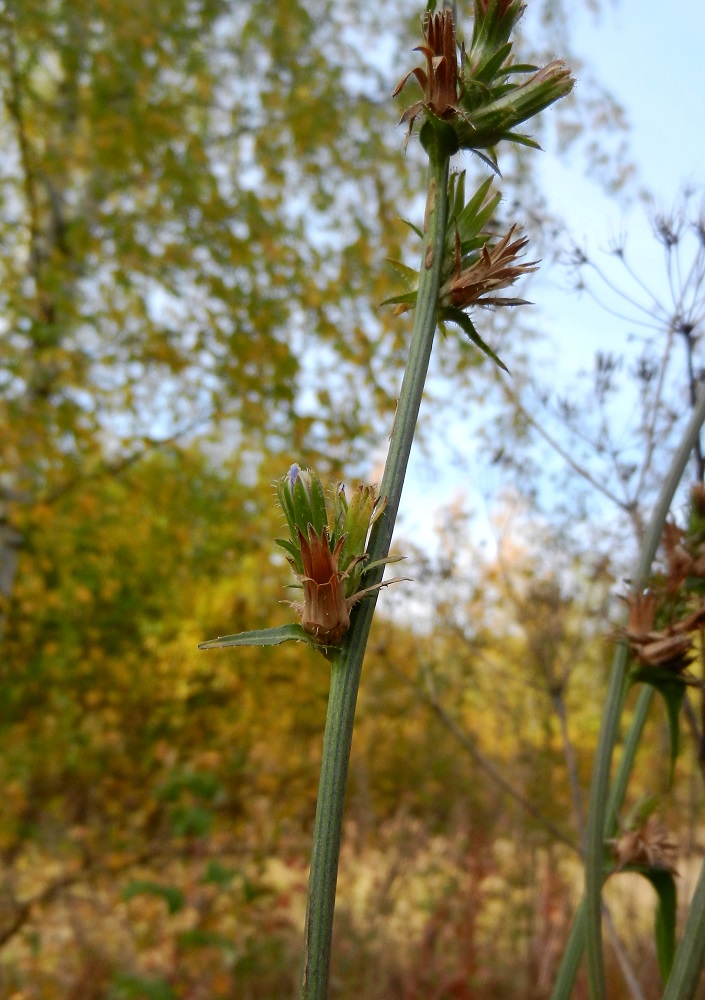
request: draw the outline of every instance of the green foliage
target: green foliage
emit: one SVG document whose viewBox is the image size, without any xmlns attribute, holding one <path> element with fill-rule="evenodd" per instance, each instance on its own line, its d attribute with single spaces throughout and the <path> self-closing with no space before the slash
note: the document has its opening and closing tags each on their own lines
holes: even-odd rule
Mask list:
<svg viewBox="0 0 705 1000">
<path fill-rule="evenodd" d="M 686 690 L 685 682 L 681 679 L 675 678 L 667 670 L 650 667 L 642 666 L 633 670 L 631 674 L 631 680 L 635 683 L 641 682 L 650 684 L 662 696 L 666 709 L 670 738 L 670 773 L 669 784 L 673 781 L 674 771 L 680 748 L 680 715 Z"/>
<path fill-rule="evenodd" d="M 124 900 L 128 900 L 138 895 L 150 895 L 163 899 L 167 905 L 168 911 L 171 915 L 179 912 L 184 906 L 184 895 L 178 888 L 171 886 L 166 886 L 147 880 L 134 880 L 124 887 L 122 894 Z"/>
<path fill-rule="evenodd" d="M 115 981 L 116 992 L 114 994 L 115 1000 L 175 1000 L 176 995 L 172 987 L 164 979 L 149 979 L 144 977 L 121 975 Z"/>
<path fill-rule="evenodd" d="M 645 873 L 645 877 L 651 882 L 658 896 L 658 903 L 655 916 L 655 938 L 659 965 L 663 982 L 666 983 L 672 969 L 675 954 L 676 940 L 677 910 L 677 896 L 675 879 L 670 872 L 653 870 Z"/>
</svg>

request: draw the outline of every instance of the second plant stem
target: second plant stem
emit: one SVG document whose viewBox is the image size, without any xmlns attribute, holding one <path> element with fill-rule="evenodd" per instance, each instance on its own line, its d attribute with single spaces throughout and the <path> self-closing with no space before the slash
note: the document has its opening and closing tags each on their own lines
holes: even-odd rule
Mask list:
<svg viewBox="0 0 705 1000">
<path fill-rule="evenodd" d="M 374 594 L 362 602 L 355 614 L 344 646 L 331 657 L 331 681 L 324 738 L 309 880 L 299 1000 L 327 1000 L 333 921 L 344 802 L 356 702 L 362 665 L 376 601 Z M 374 525 L 368 549 L 370 562 L 385 558 L 389 551 L 428 369 L 436 325 L 437 303 L 444 252 L 449 164 L 449 152 L 433 146 L 429 149 L 429 170 L 422 259 L 412 336 L 380 491 L 386 503 L 383 514 Z M 383 566 L 366 576 L 366 584 L 371 585 L 382 580 Z"/>
<path fill-rule="evenodd" d="M 608 798 L 611 762 L 625 698 L 629 660 L 626 647 L 622 646 L 615 655 L 605 711 L 603 715 L 592 778 L 587 833 L 585 891 L 585 939 L 588 980 L 592 1000 L 605 1000 L 607 994 L 602 949 L 601 926 L 601 894 L 604 877 L 604 839 L 613 831 L 619 801 L 612 795 Z M 632 587 L 635 594 L 641 594 L 647 581 L 670 508 L 705 419 L 705 392 L 692 416 L 664 481 L 647 529 L 633 577 Z"/>
</svg>

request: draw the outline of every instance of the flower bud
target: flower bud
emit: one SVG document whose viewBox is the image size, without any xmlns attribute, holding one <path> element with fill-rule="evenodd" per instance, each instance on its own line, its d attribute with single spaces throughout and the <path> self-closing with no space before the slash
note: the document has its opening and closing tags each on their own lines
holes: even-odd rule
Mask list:
<svg viewBox="0 0 705 1000">
<path fill-rule="evenodd" d="M 384 508 L 373 487 L 364 485 L 357 487 L 349 504 L 342 483 L 329 493 L 329 500 L 317 474 L 310 470 L 303 471 L 294 463 L 285 477 L 277 482 L 275 488 L 289 528 L 290 539 L 277 539 L 277 543 L 288 553 L 289 561 L 303 591 L 303 601 L 292 604 L 300 619 L 304 630 L 322 645 L 338 645 L 349 628 L 351 608 L 362 598 L 387 583 L 361 588 L 361 580 L 368 568 L 366 549 L 370 527 Z"/>
</svg>

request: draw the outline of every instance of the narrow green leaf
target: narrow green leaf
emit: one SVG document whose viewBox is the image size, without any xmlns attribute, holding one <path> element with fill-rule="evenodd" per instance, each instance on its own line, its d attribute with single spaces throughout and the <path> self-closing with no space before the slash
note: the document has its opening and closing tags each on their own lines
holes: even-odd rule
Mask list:
<svg viewBox="0 0 705 1000">
<path fill-rule="evenodd" d="M 270 646 L 277 645 L 290 640 L 303 641 L 318 647 L 311 637 L 304 630 L 300 624 L 294 623 L 261 630 L 256 630 L 220 637 L 213 640 L 206 641 L 198 645 L 199 649 L 219 648 L 233 646 Z"/>
<path fill-rule="evenodd" d="M 467 314 L 459 309 L 452 307 L 448 307 L 441 310 L 439 314 L 442 319 L 447 321 L 456 323 L 467 335 L 474 344 L 503 370 L 509 374 L 509 370 L 494 352 L 481 338 Z"/>
<path fill-rule="evenodd" d="M 672 782 L 675 765 L 679 751 L 679 717 L 686 686 L 683 680 L 663 669 L 643 666 L 634 670 L 631 676 L 632 682 L 640 682 L 649 684 L 659 692 L 664 700 L 668 718 L 670 738 L 670 756 L 669 787 Z"/>
<path fill-rule="evenodd" d="M 461 255 L 463 268 L 470 265 L 481 256 L 478 251 L 491 240 L 491 234 L 487 233 L 483 233 L 475 236 L 473 238 L 461 241 Z"/>
<path fill-rule="evenodd" d="M 489 147 L 483 152 L 482 150 L 473 147 L 472 152 L 480 158 L 498 177 L 502 176 L 498 166 L 497 158 L 494 147 Z"/>
<path fill-rule="evenodd" d="M 423 239 L 423 234 L 422 230 L 410 221 L 403 218 L 402 222 L 408 227 L 421 239 Z"/>
<path fill-rule="evenodd" d="M 529 137 L 529 136 L 514 132 L 508 132 L 501 137 L 507 141 L 511 141 L 524 146 L 538 150 L 542 149 L 539 143 Z"/>
<path fill-rule="evenodd" d="M 275 543 L 285 549 L 296 564 L 299 573 L 303 574 L 303 568 L 300 551 L 294 544 L 292 541 L 285 539 L 275 539 Z"/>
<path fill-rule="evenodd" d="M 501 77 L 506 76 L 506 70 L 501 73 L 501 68 L 511 52 L 512 46 L 512 42 L 508 42 L 493 53 L 490 57 L 476 72 L 476 77 L 480 80 L 489 82 L 498 76 Z"/>
<path fill-rule="evenodd" d="M 293 503 L 286 479 L 276 482 L 276 491 L 280 506 L 284 512 L 292 539 L 296 539 L 296 524 Z"/>
<path fill-rule="evenodd" d="M 304 535 L 307 536 L 307 528 L 308 524 L 313 524 L 315 528 L 314 516 L 311 499 L 301 477 L 302 476 L 298 476 L 294 483 L 292 491 L 296 524 Z"/>
<path fill-rule="evenodd" d="M 506 71 L 507 75 L 533 73 L 539 71 L 539 66 L 532 64 L 514 64 L 510 67 L 507 67 Z"/>
<path fill-rule="evenodd" d="M 318 476 L 311 476 L 311 506 L 313 518 L 312 523 L 316 532 L 319 537 L 328 523 L 328 514 L 324 490 L 321 482 Z"/>
<path fill-rule="evenodd" d="M 652 869 L 642 873 L 651 882 L 658 896 L 658 903 L 655 915 L 655 940 L 660 971 L 664 985 L 668 979 L 674 962 L 676 939 L 677 896 L 675 880 L 670 871 Z"/>
<path fill-rule="evenodd" d="M 456 185 L 459 175 L 454 172 L 450 174 L 448 184 L 448 220 L 450 218 L 457 202 Z"/>
<path fill-rule="evenodd" d="M 383 301 L 380 305 L 385 306 L 383 305 L 403 304 L 416 305 L 417 293 L 418 292 L 414 291 L 391 297 Z"/>
<path fill-rule="evenodd" d="M 473 228 L 469 225 L 476 216 L 488 195 L 493 182 L 493 178 L 489 177 L 480 185 L 473 196 L 459 215 L 457 221 L 461 239 L 466 238 L 476 233 L 480 227 Z M 466 235 L 462 230 L 467 226 Z M 500 197 L 498 193 L 495 197 L 498 199 Z"/>
<path fill-rule="evenodd" d="M 466 173 L 464 170 L 459 174 L 456 189 L 456 199 L 454 209 L 454 214 L 458 215 L 463 211 L 465 203 L 465 187 Z"/>
<path fill-rule="evenodd" d="M 418 282 L 419 275 L 417 270 L 391 258 L 386 258 L 387 262 L 411 284 L 416 285 Z"/>
<path fill-rule="evenodd" d="M 406 559 L 406 556 L 391 556 L 377 560 L 365 565 L 363 571 L 363 575 L 376 568 L 382 565 L 389 565 Z"/>
</svg>

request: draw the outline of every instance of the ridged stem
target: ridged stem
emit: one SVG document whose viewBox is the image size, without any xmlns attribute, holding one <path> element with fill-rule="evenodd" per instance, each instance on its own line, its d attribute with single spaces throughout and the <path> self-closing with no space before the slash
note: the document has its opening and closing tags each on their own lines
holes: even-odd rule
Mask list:
<svg viewBox="0 0 705 1000">
<path fill-rule="evenodd" d="M 653 696 L 653 688 L 645 684 L 639 694 L 625 741 L 617 772 L 611 788 L 607 812 L 606 838 L 613 836 L 616 817 L 623 803 L 630 774 L 632 770 L 637 750 Z M 585 902 L 583 897 L 574 916 L 572 928 L 561 959 L 551 995 L 551 1000 L 570 1000 L 579 965 L 585 948 L 585 921 L 586 917 Z"/>
<path fill-rule="evenodd" d="M 607 697 L 606 707 L 603 713 L 591 784 L 586 846 L 585 903 L 585 940 L 589 989 L 592 1000 L 607 1000 L 602 947 L 601 924 L 601 893 L 603 881 L 605 831 L 610 829 L 614 821 L 615 798 L 610 795 L 608 812 L 609 781 L 612 758 L 622 712 L 627 683 L 628 657 L 626 647 L 622 645 L 615 654 Z M 705 393 L 704 392 L 687 427 L 656 502 L 641 549 L 633 577 L 633 593 L 641 593 L 649 574 L 672 502 L 705 419 Z"/>
<path fill-rule="evenodd" d="M 324 738 L 309 881 L 299 1000 L 323 1000 L 327 999 L 333 922 L 344 801 L 356 703 L 362 665 L 377 596 L 373 595 L 364 600 L 355 612 L 345 644 L 331 659 L 331 682 Z M 370 561 L 386 558 L 389 551 L 428 369 L 436 325 L 437 302 L 445 237 L 449 159 L 448 150 L 431 145 L 429 149 L 429 167 L 425 231 L 420 276 L 411 342 L 396 413 L 380 494 L 386 501 L 384 512 L 374 526 L 368 549 Z M 371 585 L 382 580 L 383 567 L 366 575 L 366 583 Z"/>
</svg>

